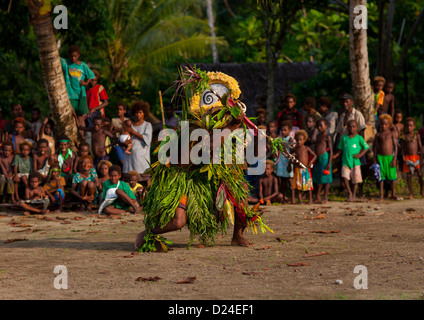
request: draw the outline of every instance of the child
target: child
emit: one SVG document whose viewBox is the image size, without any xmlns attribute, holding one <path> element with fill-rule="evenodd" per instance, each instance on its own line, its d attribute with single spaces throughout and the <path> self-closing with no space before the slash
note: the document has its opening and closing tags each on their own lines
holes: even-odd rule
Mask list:
<svg viewBox="0 0 424 320">
<path fill-rule="evenodd" d="M 256 110 L 256 115 L 257 119 L 256 120 L 256 124 L 257 126 L 261 125 L 265 125 L 266 127 L 266 110 L 264 108 L 258 107 Z"/>
<path fill-rule="evenodd" d="M 104 182 L 109 179 L 109 169 L 112 165 L 111 161 L 103 160 L 99 162 L 98 166 L 97 164 L 98 179 L 98 183 L 97 187 L 100 195 L 103 192 L 102 187 Z"/>
<path fill-rule="evenodd" d="M 74 175 L 72 181 L 71 194 L 79 200 L 84 204 L 85 208 L 91 211 L 93 210 L 93 203 L 97 196 L 97 192 L 98 178 L 96 170 L 93 167 L 93 158 L 89 155 L 85 155 L 87 156 L 83 156 L 78 160 L 81 164 L 82 170 Z"/>
<path fill-rule="evenodd" d="M 48 141 L 44 139 L 40 139 L 37 143 L 37 152 L 33 154 L 33 171 L 35 171 L 39 172 L 41 177 L 43 183 L 45 181 L 49 173 L 50 167 L 50 154 L 48 145 Z"/>
<path fill-rule="evenodd" d="M 304 101 L 303 106 L 299 111 L 302 115 L 303 120 L 304 120 L 303 126 L 305 129 L 306 125 L 306 117 L 307 115 L 311 115 L 313 116 L 315 121 L 319 120 L 322 117 L 320 113 L 315 109 L 316 107 L 316 99 L 313 97 L 306 97 Z"/>
<path fill-rule="evenodd" d="M 395 157 L 398 151 L 396 138 L 394 133 L 391 129 L 392 125 L 392 119 L 390 115 L 386 114 L 380 115 L 378 125 L 379 129 L 375 139 L 373 147 L 374 157 L 374 163 L 378 163 L 380 167 L 380 173 L 381 177 L 380 186 L 380 200 L 384 200 L 384 181 L 388 180 L 390 183 L 392 194 L 392 198 L 396 200 L 395 191 L 395 182 L 397 178 L 396 159 Z"/>
<path fill-rule="evenodd" d="M 103 184 L 103 195 L 102 197 L 104 200 L 99 209 L 99 214 L 103 212 L 108 215 L 118 214 L 116 215 L 125 214 L 129 208 L 133 208 L 135 214 L 140 214 L 140 207 L 137 202 L 137 200 L 127 183 L 123 181 L 120 181 L 122 173 L 121 168 L 117 165 L 113 165 L 109 170 L 109 180 L 106 180 Z"/>
<path fill-rule="evenodd" d="M 14 148 L 15 154 L 20 154 L 21 150 L 20 149 L 20 144 L 24 141 L 26 140 L 23 134 L 26 130 L 25 129 L 25 124 L 26 122 L 24 118 L 16 118 L 13 122 L 13 126 L 14 130 L 12 135 L 9 135 L 9 140 L 12 141 Z"/>
<path fill-rule="evenodd" d="M 332 141 L 328 131 L 329 121 L 325 118 L 321 118 L 323 119 L 318 120 L 318 129 L 320 133 L 317 138 L 315 146 L 315 151 L 317 156 L 317 160 L 313 169 L 313 173 L 312 175 L 314 184 L 318 184 L 317 197 L 317 203 L 328 203 L 328 192 L 331 184 L 333 180 L 332 177 L 332 162 L 333 154 Z M 324 184 L 324 198 L 325 199 L 321 200 L 321 192 Z"/>
<path fill-rule="evenodd" d="M 78 152 L 76 156 L 75 157 L 73 164 L 73 173 L 75 174 L 81 171 L 82 169 L 81 164 L 79 161 L 81 157 L 88 155 L 90 155 L 90 147 L 89 143 L 85 142 L 81 142 L 78 146 Z"/>
<path fill-rule="evenodd" d="M 274 162 L 270 160 L 266 160 L 266 167 L 264 176 L 259 178 L 259 195 L 260 203 L 262 204 L 265 202 L 266 205 L 271 205 L 272 202 L 282 203 L 284 199 L 283 194 L 279 193 L 279 186 L 277 177 L 273 175 L 274 167 Z"/>
<path fill-rule="evenodd" d="M 375 102 L 375 106 L 376 122 L 378 122 L 378 114 L 379 116 L 381 112 L 380 108 L 381 109 L 384 103 L 384 98 L 385 94 L 383 90 L 385 84 L 385 80 L 384 77 L 378 76 L 377 75 L 374 79 L 373 84 L 374 98 Z"/>
<path fill-rule="evenodd" d="M 341 176 L 345 187 L 348 193 L 348 197 L 347 201 L 351 202 L 356 200 L 356 193 L 358 184 L 362 182 L 361 165 L 360 158 L 366 153 L 370 146 L 365 141 L 363 137 L 357 133 L 358 129 L 357 121 L 352 119 L 347 122 L 347 126 L 348 134 L 342 136 L 338 145 L 338 152 L 333 156 L 333 160 L 342 155 L 342 165 Z M 350 186 L 350 181 L 352 184 L 352 190 Z"/>
<path fill-rule="evenodd" d="M 0 167 L 1 171 L 0 180 L 0 203 L 3 203 L 4 190 L 6 186 L 6 203 L 9 203 L 10 201 L 15 202 L 14 187 L 12 164 L 14 159 L 13 150 L 13 143 L 10 141 L 4 141 L 1 146 L 2 150 L 2 154 L 0 156 Z"/>
<path fill-rule="evenodd" d="M 403 160 L 403 172 L 406 173 L 407 180 L 409 191 L 409 198 L 413 199 L 412 180 L 412 176 L 416 171 L 420 187 L 420 193 L 424 198 L 423 185 L 423 179 L 421 170 L 422 156 L 422 144 L 420 136 L 415 130 L 416 128 L 416 123 L 414 118 L 410 117 L 406 118 L 405 134 L 401 138 L 401 152 Z"/>
<path fill-rule="evenodd" d="M 305 146 L 308 136 L 305 130 L 298 130 L 295 134 L 296 145 L 293 150 L 293 154 L 306 168 L 306 169 L 299 166 L 298 165 L 294 166 L 293 189 L 298 190 L 298 196 L 299 204 L 302 204 L 303 200 L 303 192 L 308 190 L 309 198 L 309 204 L 312 204 L 312 197 L 313 183 L 310 169 L 317 157 L 316 155 L 309 147 Z M 294 195 L 292 198 L 293 205 L 295 202 Z"/>
<path fill-rule="evenodd" d="M 31 172 L 28 178 L 29 182 L 25 190 L 25 200 L 18 200 L 20 201 L 16 204 L 23 209 L 26 210 L 25 215 L 29 215 L 31 213 L 41 214 L 45 214 L 49 213 L 48 206 L 50 202 L 48 197 L 44 190 L 40 185 L 41 181 L 41 178 L 38 172 Z"/>
<path fill-rule="evenodd" d="M 56 151 L 55 145 L 55 141 L 53 137 L 54 123 L 48 116 L 44 120 L 38 136 L 36 140 L 44 139 L 48 141 L 49 151 L 51 155 L 55 155 Z"/>
<path fill-rule="evenodd" d="M 27 141 L 23 141 L 20 145 L 20 149 L 21 153 L 16 155 L 15 156 L 12 164 L 14 172 L 15 192 L 15 201 L 20 201 L 18 186 L 21 181 L 26 189 L 28 186 L 28 179 L 29 175 L 32 171 L 33 165 L 33 160 L 30 155 L 32 147 L 31 143 Z"/>
<path fill-rule="evenodd" d="M 94 78 L 90 80 L 86 89 L 86 94 L 89 113 L 88 119 L 89 123 L 89 127 L 93 127 L 93 121 L 94 117 L 99 115 L 105 118 L 105 107 L 108 106 L 108 96 L 104 87 L 98 83 L 100 76 L 98 70 L 93 70 Z"/>
<path fill-rule="evenodd" d="M 88 131 L 92 131 L 92 137 L 91 144 L 92 152 L 94 156 L 94 166 L 96 167 L 101 160 L 109 160 L 106 150 L 106 138 L 107 136 L 112 139 L 115 139 L 114 135 L 109 131 L 103 128 L 103 119 L 100 115 L 93 118 L 93 128 L 80 127 L 81 130 Z"/>
<path fill-rule="evenodd" d="M 41 111 L 39 108 L 33 108 L 31 112 L 31 121 L 29 121 L 30 127 L 35 139 L 39 136 L 40 130 L 42 126 L 42 123 L 40 119 Z"/>
<path fill-rule="evenodd" d="M 395 98 L 393 94 L 394 86 L 394 81 L 388 81 L 385 86 L 384 92 L 385 92 L 383 104 L 382 108 L 381 106 L 380 114 L 387 113 L 392 116 L 392 119 L 394 119 L 395 107 Z"/>
<path fill-rule="evenodd" d="M 66 183 L 65 178 L 61 176 L 61 172 L 60 167 L 58 163 L 54 163 L 50 166 L 50 170 L 48 178 L 43 188 L 49 198 L 51 203 L 56 207 L 58 207 L 58 212 L 63 212 L 63 207 L 65 199 L 65 189 Z"/>
<path fill-rule="evenodd" d="M 131 128 L 132 126 L 132 121 L 129 119 L 128 119 L 124 121 L 124 124 L 121 129 L 121 133 L 119 137 L 119 145 L 123 147 L 124 148 L 124 152 L 128 154 L 131 154 L 131 150 L 133 145 L 132 142 L 132 137 L 128 130 L 128 128 Z"/>
<path fill-rule="evenodd" d="M 80 56 L 80 50 L 77 46 L 73 45 L 68 48 L 69 59 L 60 58 L 65 80 L 68 96 L 76 116 L 78 124 L 82 127 L 89 111 L 87 103 L 86 92 L 83 87 L 88 85 L 90 79 L 94 79 L 95 75 L 87 65 L 87 64 L 79 60 Z"/>
<path fill-rule="evenodd" d="M 61 176 L 65 177 L 64 178 L 68 186 L 71 182 L 73 169 L 73 165 L 75 156 L 73 152 L 69 147 L 70 139 L 66 136 L 61 136 L 58 140 L 58 146 L 59 148 L 57 156 L 57 160 L 61 169 Z"/>
<path fill-rule="evenodd" d="M 403 159 L 401 151 L 402 150 L 401 145 L 401 139 L 404 133 L 403 114 L 401 110 L 395 110 L 394 115 L 395 115 L 394 120 L 393 130 L 396 136 L 397 141 L 398 145 L 397 164 L 397 170 L 400 171 L 403 166 Z"/>
<path fill-rule="evenodd" d="M 322 97 L 318 100 L 318 104 L 319 106 L 318 110 L 322 115 L 322 116 L 328 120 L 329 122 L 328 132 L 333 142 L 334 142 L 335 138 L 336 129 L 338 118 L 338 113 L 336 112 L 331 111 L 332 104 L 330 99 L 327 97 Z"/>
<path fill-rule="evenodd" d="M 291 190 L 291 199 L 294 199 L 294 189 L 292 188 L 293 182 L 293 174 L 292 165 L 288 159 L 279 153 L 277 159 L 275 166 L 276 174 L 279 179 L 279 183 L 280 185 L 279 189 L 284 197 L 286 192 L 287 184 Z M 282 122 L 281 129 L 281 135 L 283 142 L 293 143 L 294 139 L 291 137 L 290 133 L 292 129 L 292 123 L 289 119 Z M 290 148 L 288 151 L 290 152 Z"/>
<path fill-rule="evenodd" d="M 136 171 L 132 171 L 128 173 L 129 179 L 128 183 L 131 189 L 131 190 L 136 197 L 139 204 L 144 200 L 144 186 L 138 183 L 139 179 L 140 181 L 140 176 Z"/>
<path fill-rule="evenodd" d="M 293 127 L 297 127 L 300 129 L 304 128 L 303 127 L 303 121 L 301 113 L 295 109 L 296 101 L 296 96 L 292 94 L 288 94 L 283 98 L 282 105 L 284 109 L 278 114 L 277 119 L 277 126 L 280 127 L 282 121 L 286 120 L 292 120 L 292 123 Z M 288 117 L 288 115 L 291 115 L 290 119 Z"/>
<path fill-rule="evenodd" d="M 308 139 L 305 143 L 305 145 L 313 149 L 319 132 L 316 126 L 316 121 L 314 116 L 308 113 L 305 117 L 305 130 L 308 135 Z"/>
<path fill-rule="evenodd" d="M 124 122 L 129 119 L 125 116 L 125 115 L 127 111 L 127 106 L 126 104 L 121 102 L 116 105 L 116 112 L 117 118 L 112 118 L 112 132 L 115 134 L 116 138 L 119 138 Z M 119 144 L 114 146 L 114 149 L 117 159 L 121 165 L 123 165 L 124 153 L 124 149 Z"/>
</svg>

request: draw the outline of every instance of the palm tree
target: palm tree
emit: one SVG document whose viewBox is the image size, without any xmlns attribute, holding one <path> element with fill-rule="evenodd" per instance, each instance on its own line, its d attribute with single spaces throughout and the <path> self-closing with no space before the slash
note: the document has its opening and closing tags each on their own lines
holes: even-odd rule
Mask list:
<svg viewBox="0 0 424 320">
<path fill-rule="evenodd" d="M 30 21 L 33 26 L 36 37 L 42 71 L 43 80 L 47 91 L 51 111 L 56 124 L 56 130 L 58 135 L 67 135 L 73 143 L 77 141 L 77 128 L 71 104 L 67 92 L 58 50 L 52 23 L 50 15 L 51 11 L 51 6 L 50 1 L 26 0 L 28 6 L 30 11 Z"/>
<path fill-rule="evenodd" d="M 209 37 L 208 21 L 199 17 L 202 11 L 198 1 L 194 0 L 108 0 L 105 4 L 114 29 L 113 39 L 107 45 L 108 58 L 110 63 L 109 81 L 113 83 L 130 75 L 133 85 L 137 85 L 143 78 L 146 68 L 156 67 L 169 60 L 176 57 L 185 58 L 202 57 L 210 55 L 211 43 L 221 44 L 225 43 L 222 39 Z"/>
</svg>

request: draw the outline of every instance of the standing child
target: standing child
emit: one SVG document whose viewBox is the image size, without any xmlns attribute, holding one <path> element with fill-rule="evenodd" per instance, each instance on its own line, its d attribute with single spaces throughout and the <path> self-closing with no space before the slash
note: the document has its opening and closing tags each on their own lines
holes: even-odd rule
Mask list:
<svg viewBox="0 0 424 320">
<path fill-rule="evenodd" d="M 25 124 L 26 122 L 24 118 L 16 118 L 13 122 L 13 129 L 14 127 L 13 133 L 9 136 L 9 140 L 12 141 L 14 148 L 15 154 L 19 154 L 21 153 L 20 146 L 21 143 L 26 140 L 24 136 L 25 131 Z"/>
<path fill-rule="evenodd" d="M 385 87 L 384 91 L 385 93 L 384 98 L 383 105 L 381 108 L 380 114 L 382 114 L 386 113 L 390 115 L 391 115 L 392 119 L 394 119 L 395 107 L 395 96 L 393 95 L 394 85 L 394 81 L 387 81 Z"/>
<path fill-rule="evenodd" d="M 405 134 L 401 138 L 401 152 L 403 160 L 403 172 L 406 173 L 407 180 L 409 192 L 409 198 L 412 199 L 413 197 L 412 182 L 412 176 L 416 171 L 420 187 L 420 193 L 424 198 L 423 185 L 423 179 L 421 169 L 421 165 L 423 156 L 422 151 L 422 144 L 420 136 L 416 131 L 416 122 L 414 118 L 410 117 L 406 118 Z"/>
<path fill-rule="evenodd" d="M 316 121 L 314 116 L 308 113 L 305 117 L 305 130 L 308 135 L 308 139 L 305 143 L 305 145 L 309 147 L 313 150 L 317 137 L 319 133 L 319 132 L 316 126 Z"/>
<path fill-rule="evenodd" d="M 305 146 L 308 136 L 305 130 L 298 130 L 295 134 L 296 145 L 293 150 L 293 154 L 306 168 L 301 167 L 297 165 L 294 166 L 293 189 L 298 190 L 298 196 L 299 204 L 303 204 L 303 192 L 307 191 L 309 198 L 309 204 L 312 204 L 312 196 L 313 184 L 311 172 L 312 165 L 317 157 L 316 155 L 309 147 Z M 292 198 L 293 205 L 295 202 L 294 195 Z"/>
<path fill-rule="evenodd" d="M 21 153 L 16 155 L 15 156 L 12 164 L 14 172 L 15 192 L 15 201 L 20 201 L 19 192 L 18 188 L 20 183 L 22 183 L 26 189 L 28 186 L 28 179 L 29 175 L 32 171 L 33 165 L 33 160 L 30 155 L 32 147 L 31 143 L 27 141 L 23 141 L 20 145 L 20 149 Z"/>
<path fill-rule="evenodd" d="M 401 110 L 395 110 L 394 115 L 395 115 L 394 120 L 394 124 L 393 129 L 396 136 L 397 141 L 398 145 L 397 164 L 397 170 L 400 171 L 403 166 L 403 158 L 401 152 L 401 139 L 404 133 L 403 114 Z"/>
<path fill-rule="evenodd" d="M 28 179 L 29 180 L 28 184 L 25 189 L 25 200 L 18 200 L 20 201 L 16 204 L 23 209 L 26 210 L 25 215 L 29 215 L 31 213 L 41 214 L 45 214 L 49 213 L 48 206 L 50 202 L 48 197 L 44 190 L 40 185 L 42 179 L 38 173 L 39 172 L 31 172 Z"/>
<path fill-rule="evenodd" d="M 291 193 L 291 198 L 293 201 L 295 194 L 294 196 L 293 179 L 293 174 L 292 165 L 289 160 L 280 153 L 278 155 L 275 166 L 276 171 L 276 175 L 279 180 L 279 189 L 283 196 L 285 197 L 287 185 L 288 185 Z M 292 123 L 289 119 L 282 122 L 281 129 L 281 135 L 283 142 L 294 143 L 294 139 L 291 137 L 290 133 L 292 129 Z M 287 150 L 290 152 L 290 149 Z"/>
<path fill-rule="evenodd" d="M 53 163 L 50 168 L 49 176 L 43 188 L 50 200 L 54 207 L 58 207 L 58 211 L 62 213 L 65 199 L 65 189 L 66 183 L 65 178 L 61 176 L 61 172 L 60 167 L 58 163 Z"/>
<path fill-rule="evenodd" d="M 380 200 L 384 200 L 384 181 L 388 180 L 391 186 L 392 198 L 396 200 L 395 191 L 395 182 L 397 178 L 396 159 L 395 157 L 398 151 L 396 137 L 394 133 L 391 129 L 392 125 L 392 119 L 390 115 L 386 114 L 382 114 L 379 118 L 379 129 L 375 139 L 373 147 L 374 159 L 374 163 L 378 163 L 380 167 L 381 180 L 380 183 Z"/>
<path fill-rule="evenodd" d="M 283 194 L 279 192 L 279 186 L 277 177 L 273 175 L 274 167 L 274 162 L 270 160 L 266 160 L 266 165 L 265 172 L 264 176 L 259 178 L 259 195 L 260 203 L 262 204 L 265 202 L 266 205 L 270 205 L 274 202 L 282 203 L 284 199 Z"/>
<path fill-rule="evenodd" d="M 54 123 L 49 117 L 46 117 L 43 122 L 39 134 L 37 138 L 37 140 L 44 139 L 48 141 L 49 151 L 51 155 L 55 155 L 56 151 L 55 140 L 53 137 Z"/>
<path fill-rule="evenodd" d="M 378 123 L 378 116 L 380 115 L 381 111 L 380 109 L 383 107 L 385 94 L 383 90 L 386 81 L 385 81 L 384 77 L 378 76 L 377 75 L 374 79 L 373 84 L 373 88 L 375 105 L 374 110 L 375 108 L 376 122 L 376 126 Z"/>
<path fill-rule="evenodd" d="M 40 173 L 40 176 L 42 180 L 42 182 L 45 182 L 49 173 L 50 167 L 50 154 L 48 145 L 48 141 L 44 139 L 40 139 L 37 143 L 37 152 L 33 152 L 33 171 L 36 171 Z"/>
<path fill-rule="evenodd" d="M 2 150 L 2 154 L 0 156 L 0 167 L 1 171 L 0 180 L 0 203 L 2 203 L 5 189 L 6 186 L 6 203 L 9 203 L 10 201 L 15 202 L 14 187 L 12 164 L 14 159 L 13 150 L 13 143 L 10 141 L 4 141 L 1 146 Z"/>
<path fill-rule="evenodd" d="M 317 196 L 317 203 L 328 203 L 328 194 L 330 186 L 333 180 L 332 177 L 332 163 L 333 153 L 332 140 L 328 132 L 329 121 L 325 118 L 321 118 L 323 119 L 318 120 L 318 129 L 320 133 L 317 138 L 315 146 L 315 150 L 317 157 L 315 165 L 313 169 L 313 182 L 318 185 Z M 321 200 L 321 192 L 324 184 L 324 199 Z"/>
<path fill-rule="evenodd" d="M 93 70 L 94 78 L 90 80 L 86 88 L 86 92 L 88 108 L 89 113 L 88 118 L 89 126 L 92 127 L 93 125 L 93 121 L 94 117 L 99 115 L 105 118 L 105 107 L 108 106 L 108 96 L 104 87 L 98 83 L 100 76 L 98 70 Z"/>
<path fill-rule="evenodd" d="M 103 119 L 100 115 L 93 118 L 93 128 L 80 127 L 81 130 L 88 131 L 92 131 L 92 140 L 91 144 L 92 152 L 94 156 L 94 166 L 96 167 L 98 163 L 102 160 L 109 160 L 106 150 L 106 138 L 107 136 L 112 139 L 115 139 L 114 135 L 109 131 L 103 128 Z"/>
<path fill-rule="evenodd" d="M 333 156 L 333 160 L 342 155 L 342 163 L 341 176 L 348 193 L 348 197 L 347 201 L 356 201 L 356 193 L 358 184 L 362 182 L 361 165 L 360 158 L 366 153 L 370 146 L 365 141 L 363 137 L 357 133 L 358 129 L 357 121 L 352 119 L 347 122 L 347 126 L 348 134 L 342 136 L 338 145 L 338 152 Z M 350 183 L 353 185 L 351 189 Z"/>
<path fill-rule="evenodd" d="M 89 111 L 88 108 L 86 95 L 86 91 L 83 87 L 88 85 L 90 79 L 96 77 L 87 64 L 79 60 L 80 58 L 80 50 L 78 46 L 71 45 L 68 50 L 69 59 L 60 58 L 65 80 L 68 96 L 76 116 L 78 124 L 82 127 Z M 79 133 L 83 135 L 83 132 Z"/>
</svg>

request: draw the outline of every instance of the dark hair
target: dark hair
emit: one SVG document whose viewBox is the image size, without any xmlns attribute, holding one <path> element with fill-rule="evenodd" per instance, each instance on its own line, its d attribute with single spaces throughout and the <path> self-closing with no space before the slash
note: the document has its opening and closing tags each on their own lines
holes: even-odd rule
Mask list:
<svg viewBox="0 0 424 320">
<path fill-rule="evenodd" d="M 14 148 L 14 145 L 12 141 L 8 140 L 6 140 L 2 142 L 2 148 L 6 146 L 11 146 L 13 151 Z"/>
<path fill-rule="evenodd" d="M 46 122 L 46 126 L 48 123 L 51 127 L 53 131 L 55 124 L 53 120 L 52 119 L 48 119 L 47 124 Z"/>
<path fill-rule="evenodd" d="M 94 69 L 92 69 L 92 71 L 95 76 L 95 77 L 99 78 L 100 76 L 98 71 Z"/>
<path fill-rule="evenodd" d="M 112 165 L 109 169 L 109 175 L 112 172 L 117 172 L 120 176 L 122 173 L 122 171 L 120 166 L 118 165 Z"/>
<path fill-rule="evenodd" d="M 396 109 L 394 113 L 395 114 L 402 114 L 403 116 L 403 114 L 402 110 L 398 109 Z"/>
<path fill-rule="evenodd" d="M 146 117 L 150 112 L 150 105 L 149 103 L 142 100 L 134 102 L 131 106 L 131 114 L 134 115 L 135 115 L 135 113 L 141 110 L 144 114 Z"/>
<path fill-rule="evenodd" d="M 296 96 L 293 94 L 287 94 L 283 99 L 284 103 L 285 102 L 289 99 L 287 98 L 291 98 L 295 101 L 293 102 L 296 102 Z"/>
<path fill-rule="evenodd" d="M 75 52 L 79 53 L 80 55 L 80 50 L 78 46 L 74 45 L 71 45 L 68 49 L 68 53 L 69 55 Z"/>
<path fill-rule="evenodd" d="M 104 116 L 98 115 L 93 118 L 93 124 L 94 122 L 94 121 L 99 120 L 103 122 L 103 117 Z"/>
<path fill-rule="evenodd" d="M 282 127 L 280 128 L 286 127 L 284 126 L 289 127 L 287 128 L 291 130 L 293 126 L 292 121 L 290 120 L 285 120 L 283 121 L 282 121 L 280 126 Z"/>
<path fill-rule="evenodd" d="M 36 107 L 37 108 L 33 108 L 32 111 L 33 113 L 35 111 L 41 114 L 41 110 L 40 109 Z"/>
<path fill-rule="evenodd" d="M 83 146 L 87 146 L 90 150 L 90 144 L 88 142 L 84 141 L 82 142 L 78 145 L 78 149 L 79 149 Z"/>
<path fill-rule="evenodd" d="M 405 119 L 405 123 L 409 122 L 413 122 L 415 126 L 416 122 L 416 119 L 412 117 L 408 117 Z"/>
<path fill-rule="evenodd" d="M 323 122 L 328 128 L 329 124 L 329 120 L 325 118 L 321 118 L 317 121 L 317 125 L 319 125 L 319 123 Z"/>
<path fill-rule="evenodd" d="M 28 179 L 29 180 L 30 180 L 34 178 L 37 178 L 40 182 L 42 179 L 41 174 L 37 171 L 33 171 L 29 174 Z"/>
<path fill-rule="evenodd" d="M 319 105 L 324 105 L 329 109 L 331 109 L 331 104 L 332 106 L 331 100 L 327 97 L 321 97 L 318 102 Z"/>
<path fill-rule="evenodd" d="M 120 106 L 124 107 L 125 110 L 129 110 L 128 109 L 127 105 L 123 102 L 118 102 L 116 105 L 116 107 Z"/>
<path fill-rule="evenodd" d="M 313 108 L 317 107 L 316 106 L 316 101 L 314 97 L 307 97 L 306 99 L 305 97 L 304 104 L 311 106 Z"/>
<path fill-rule="evenodd" d="M 45 143 L 43 144 L 47 144 L 47 147 L 49 145 L 48 141 L 46 139 L 42 138 L 43 139 L 39 139 L 37 142 L 37 146 L 40 146 L 38 145 Z"/>
</svg>

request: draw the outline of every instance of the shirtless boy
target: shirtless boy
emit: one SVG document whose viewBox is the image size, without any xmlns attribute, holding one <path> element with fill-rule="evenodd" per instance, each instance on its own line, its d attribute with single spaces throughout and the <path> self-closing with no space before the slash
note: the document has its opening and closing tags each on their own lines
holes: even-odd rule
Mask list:
<svg viewBox="0 0 424 320">
<path fill-rule="evenodd" d="M 3 203 L 4 190 L 6 186 L 6 203 L 10 202 L 11 199 L 14 203 L 14 185 L 13 176 L 12 163 L 14 158 L 13 151 L 13 143 L 10 141 L 4 141 L 2 144 L 2 153 L 0 156 L 0 167 L 1 171 L 0 180 L 0 203 Z"/>
<path fill-rule="evenodd" d="M 384 90 L 385 92 L 383 104 L 379 110 L 379 115 L 386 113 L 390 115 L 393 119 L 394 118 L 395 106 L 395 98 L 393 94 L 394 86 L 394 82 L 392 81 L 387 81 Z"/>
<path fill-rule="evenodd" d="M 384 181 L 388 180 L 391 186 L 392 198 L 396 200 L 395 191 L 395 182 L 397 178 L 396 159 L 394 155 L 397 155 L 398 148 L 395 133 L 391 130 L 392 124 L 392 120 L 391 116 L 387 114 L 384 114 L 379 117 L 379 132 L 377 133 L 373 147 L 374 157 L 374 163 L 378 163 L 380 166 L 381 179 L 380 184 L 380 200 L 384 200 Z"/>
<path fill-rule="evenodd" d="M 271 205 L 272 202 L 282 203 L 284 199 L 283 195 L 278 191 L 279 185 L 277 177 L 273 175 L 274 167 L 274 162 L 270 160 L 266 160 L 266 166 L 265 173 L 263 177 L 259 178 L 259 193 L 260 203 L 262 204 L 265 202 L 266 205 Z"/>
<path fill-rule="evenodd" d="M 316 141 L 315 147 L 315 151 L 317 156 L 317 160 L 315 165 L 313 169 L 313 182 L 318 185 L 318 189 L 316 195 L 318 203 L 328 203 L 328 194 L 330 186 L 333 180 L 332 177 L 332 161 L 333 153 L 332 140 L 328 132 L 329 121 L 325 118 L 321 118 L 317 123 L 319 134 Z M 324 185 L 324 199 L 321 200 L 321 192 Z"/>
<path fill-rule="evenodd" d="M 33 171 L 36 171 L 40 173 L 42 180 L 42 182 L 44 182 L 48 176 L 49 172 L 50 165 L 49 161 L 50 157 L 48 142 L 46 139 L 40 139 L 37 143 L 37 150 L 38 151 L 33 154 Z"/>
<path fill-rule="evenodd" d="M 106 150 L 105 145 L 106 147 L 106 139 L 107 135 L 111 140 L 116 139 L 112 132 L 108 131 L 103 128 L 103 116 L 95 116 L 93 119 L 93 128 L 80 127 L 81 130 L 88 131 L 92 131 L 92 139 L 91 146 L 94 157 L 93 167 L 96 167 L 101 160 L 109 160 Z"/>
<path fill-rule="evenodd" d="M 418 179 L 420 186 L 420 193 L 424 198 L 423 185 L 423 179 L 421 169 L 421 165 L 423 157 L 422 150 L 422 144 L 420 136 L 415 130 L 416 128 L 416 122 L 414 118 L 408 117 L 406 120 L 405 130 L 405 134 L 401 138 L 401 152 L 403 160 L 403 172 L 406 173 L 407 180 L 409 191 L 409 198 L 412 199 L 413 197 L 412 182 L 412 176 L 415 171 L 417 173 Z"/>
<path fill-rule="evenodd" d="M 9 135 L 10 142 L 11 140 L 14 146 L 15 154 L 20 154 L 21 150 L 20 149 L 20 145 L 25 139 L 24 135 L 23 135 L 25 131 L 25 122 L 24 118 L 16 118 L 13 122 L 13 127 L 14 131 L 12 135 Z"/>
<path fill-rule="evenodd" d="M 308 147 L 304 145 L 308 138 L 306 131 L 302 130 L 298 130 L 295 134 L 296 145 L 293 150 L 293 154 L 307 169 L 297 166 L 299 165 L 294 165 L 293 189 L 298 190 L 298 196 L 299 204 L 303 204 L 303 192 L 307 191 L 309 198 L 309 204 L 312 204 L 312 196 L 313 184 L 311 172 L 312 165 L 318 156 Z M 295 201 L 293 196 L 292 201 L 293 205 Z M 290 167 L 287 169 L 291 170 Z"/>
</svg>

